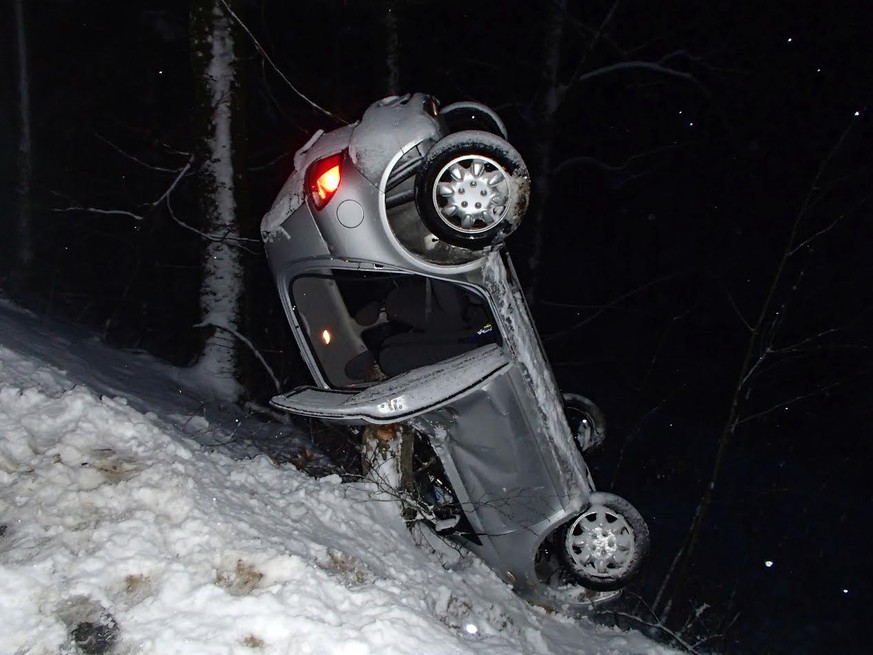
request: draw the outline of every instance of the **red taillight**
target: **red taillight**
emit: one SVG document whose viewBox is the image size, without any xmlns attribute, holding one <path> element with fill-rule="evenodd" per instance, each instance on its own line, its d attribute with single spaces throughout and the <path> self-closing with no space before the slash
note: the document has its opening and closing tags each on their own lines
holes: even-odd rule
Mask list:
<svg viewBox="0 0 873 655">
<path fill-rule="evenodd" d="M 309 182 L 308 186 L 312 202 L 317 210 L 322 209 L 331 199 L 339 187 L 341 176 L 341 154 L 336 154 L 318 161 L 313 164 L 309 171 Z"/>
</svg>

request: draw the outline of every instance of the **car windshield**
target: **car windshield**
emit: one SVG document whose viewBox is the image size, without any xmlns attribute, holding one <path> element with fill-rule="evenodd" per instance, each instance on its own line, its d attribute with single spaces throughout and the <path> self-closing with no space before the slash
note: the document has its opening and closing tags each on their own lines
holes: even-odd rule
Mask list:
<svg viewBox="0 0 873 655">
<path fill-rule="evenodd" d="M 292 281 L 290 290 L 295 312 L 314 356 L 328 384 L 334 388 L 358 387 L 378 382 L 411 370 L 450 358 L 490 343 L 501 343 L 487 300 L 473 289 L 456 283 L 414 274 L 382 273 L 342 270 L 331 270 L 298 276 Z"/>
</svg>

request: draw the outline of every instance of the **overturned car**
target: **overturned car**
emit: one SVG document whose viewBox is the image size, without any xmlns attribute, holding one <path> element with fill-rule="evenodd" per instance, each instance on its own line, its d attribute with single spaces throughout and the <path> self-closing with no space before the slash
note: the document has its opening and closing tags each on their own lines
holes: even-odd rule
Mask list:
<svg viewBox="0 0 873 655">
<path fill-rule="evenodd" d="M 614 596 L 638 570 L 648 548 L 648 529 L 637 511 L 624 498 L 596 491 L 582 454 L 603 438 L 603 419 L 595 405 L 580 395 L 560 394 L 503 242 L 525 214 L 531 181 L 522 157 L 508 142 L 504 124 L 492 110 L 473 102 L 442 107 L 430 95 L 414 94 L 387 98 L 370 105 L 359 122 L 326 133 L 319 131 L 295 156 L 295 169 L 262 222 L 262 237 L 284 309 L 302 355 L 316 383 L 273 398 L 273 405 L 287 412 L 353 426 L 406 424 L 415 433 L 414 505 L 429 528 L 475 552 L 522 596 L 545 606 L 588 605 Z"/>
</svg>

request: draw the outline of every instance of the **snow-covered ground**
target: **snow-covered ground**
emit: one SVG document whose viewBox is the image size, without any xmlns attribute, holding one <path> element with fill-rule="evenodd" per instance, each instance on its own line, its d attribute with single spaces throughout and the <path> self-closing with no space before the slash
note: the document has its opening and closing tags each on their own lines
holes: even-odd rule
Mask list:
<svg viewBox="0 0 873 655">
<path fill-rule="evenodd" d="M 341 483 L 338 475 L 316 479 L 259 451 L 257 443 L 293 448 L 310 437 L 216 413 L 179 385 L 180 373 L 146 356 L 115 351 L 75 328 L 50 323 L 0 302 L 0 655 L 96 653 L 203 654 L 255 653 L 341 655 L 390 654 L 664 654 L 673 652 L 641 636 L 551 614 L 526 604 L 475 558 L 464 557 L 449 566 L 434 553 L 417 545 L 401 520 L 396 502 L 366 484 Z"/>
</svg>

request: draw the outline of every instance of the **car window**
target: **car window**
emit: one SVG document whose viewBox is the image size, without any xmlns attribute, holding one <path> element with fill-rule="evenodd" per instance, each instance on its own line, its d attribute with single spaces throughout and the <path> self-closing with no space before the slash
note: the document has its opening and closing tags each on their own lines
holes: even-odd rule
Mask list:
<svg viewBox="0 0 873 655">
<path fill-rule="evenodd" d="M 292 281 L 290 290 L 295 312 L 313 355 L 329 385 L 335 388 L 357 387 L 379 382 L 420 367 L 437 363 L 487 344 L 501 342 L 487 301 L 473 289 L 455 283 L 419 275 L 339 270 L 331 270 L 323 273 L 302 275 Z"/>
</svg>

